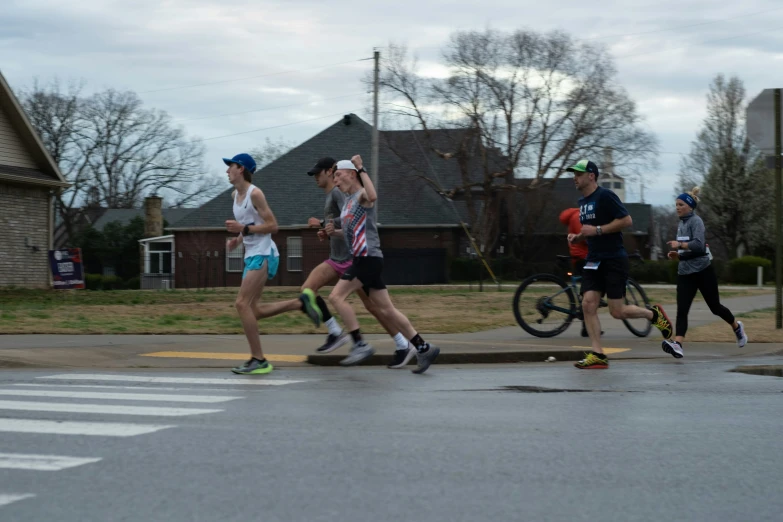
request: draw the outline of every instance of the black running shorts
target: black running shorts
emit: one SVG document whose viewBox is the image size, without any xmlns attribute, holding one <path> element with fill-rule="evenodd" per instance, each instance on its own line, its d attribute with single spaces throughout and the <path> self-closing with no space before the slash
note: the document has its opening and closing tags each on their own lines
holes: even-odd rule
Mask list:
<svg viewBox="0 0 783 522">
<path fill-rule="evenodd" d="M 623 299 L 626 293 L 626 284 L 629 274 L 629 261 L 627 257 L 623 257 L 601 260 L 597 269 L 589 269 L 585 267 L 582 271 L 582 276 L 581 293 L 584 294 L 588 291 L 599 291 L 602 297 L 606 295 L 608 299 Z"/>
<path fill-rule="evenodd" d="M 382 279 L 383 263 L 383 257 L 376 257 L 365 256 L 361 257 L 355 257 L 351 266 L 346 270 L 341 279 L 350 281 L 357 278 L 363 285 L 362 290 L 369 296 L 370 290 L 381 290 L 387 288 Z"/>
</svg>

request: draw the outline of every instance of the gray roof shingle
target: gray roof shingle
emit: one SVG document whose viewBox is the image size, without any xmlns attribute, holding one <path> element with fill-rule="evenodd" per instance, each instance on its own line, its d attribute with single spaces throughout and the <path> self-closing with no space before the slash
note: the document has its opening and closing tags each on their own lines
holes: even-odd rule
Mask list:
<svg viewBox="0 0 783 522">
<path fill-rule="evenodd" d="M 280 226 L 305 225 L 309 217 L 322 215 L 324 195 L 307 172 L 320 157 L 329 156 L 338 160 L 347 159 L 359 153 L 370 170 L 372 127 L 355 115 L 350 115 L 349 124 L 342 119 L 258 171 L 254 176 L 253 183 L 261 188 Z M 451 204 L 436 193 L 410 166 L 411 161 L 404 161 L 390 149 L 390 143 L 398 144 L 400 140 L 390 132 L 381 131 L 380 135 L 378 184 L 379 204 L 379 223 L 385 226 L 410 226 L 431 225 L 454 226 L 460 224 Z M 168 228 L 174 230 L 183 230 L 203 228 L 223 228 L 225 220 L 232 219 L 232 186 L 222 193 Z M 451 179 L 458 170 L 457 162 L 444 161 L 432 153 L 430 162 L 444 180 Z M 419 150 L 409 150 L 417 145 L 412 140 L 407 140 L 406 148 L 419 163 L 419 172 L 429 172 Z M 454 202 L 462 219 L 466 219 L 464 202 Z"/>
</svg>

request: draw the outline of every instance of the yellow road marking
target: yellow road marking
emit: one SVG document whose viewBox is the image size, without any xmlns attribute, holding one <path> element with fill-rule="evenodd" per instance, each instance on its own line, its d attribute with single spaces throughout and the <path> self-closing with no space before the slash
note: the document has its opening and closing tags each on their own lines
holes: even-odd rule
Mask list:
<svg viewBox="0 0 783 522">
<path fill-rule="evenodd" d="M 607 354 L 611 354 L 620 353 L 632 350 L 628 348 L 603 348 L 603 351 Z M 576 348 L 586 350 L 590 350 L 593 348 L 590 346 L 572 346 L 572 348 Z"/>
<path fill-rule="evenodd" d="M 201 352 L 164 351 L 142 354 L 139 355 L 149 357 L 176 358 L 209 359 L 236 360 L 245 360 L 249 358 L 248 353 L 223 353 Z M 307 362 L 307 356 L 297 355 L 270 354 L 264 357 L 271 362 Z"/>
</svg>

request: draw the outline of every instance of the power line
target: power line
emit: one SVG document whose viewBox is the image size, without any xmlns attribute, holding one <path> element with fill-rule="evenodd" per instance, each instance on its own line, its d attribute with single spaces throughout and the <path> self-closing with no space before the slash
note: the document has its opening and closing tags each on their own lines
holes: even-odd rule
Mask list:
<svg viewBox="0 0 783 522">
<path fill-rule="evenodd" d="M 246 114 L 256 112 L 260 112 L 278 109 L 308 105 L 314 102 L 305 102 L 300 103 L 257 109 L 238 112 L 207 116 L 185 119 L 180 119 L 174 120 L 180 123 L 199 120 L 230 116 Z M 365 94 L 365 92 L 360 92 L 328 98 L 324 98 L 319 101 L 327 101 Z"/>
<path fill-rule="evenodd" d="M 348 113 L 354 113 L 359 111 L 357 110 L 345 110 L 338 113 L 323 116 L 279 125 L 235 133 L 207 138 L 193 140 L 193 142 L 200 142 L 207 141 L 229 137 L 275 129 L 289 126 L 323 119 L 333 117 L 344 115 Z"/>
<path fill-rule="evenodd" d="M 144 94 L 198 87 L 228 83 L 233 83 L 246 80 L 262 78 L 282 75 L 309 71 L 364 61 L 374 59 L 372 58 L 365 58 L 363 59 L 359 59 L 336 63 L 301 69 L 295 70 L 290 70 L 273 73 L 240 78 L 234 78 L 226 80 L 181 86 L 157 89 L 139 92 L 138 94 Z"/>
<path fill-rule="evenodd" d="M 620 38 L 630 36 L 634 36 L 658 33 L 694 27 L 714 24 L 732 20 L 764 14 L 771 12 L 783 10 L 783 7 L 774 8 L 757 12 L 738 15 L 732 17 L 691 24 L 671 27 L 661 29 L 646 31 L 632 33 L 608 35 L 597 37 L 579 39 L 582 41 L 590 41 L 611 38 Z"/>
</svg>

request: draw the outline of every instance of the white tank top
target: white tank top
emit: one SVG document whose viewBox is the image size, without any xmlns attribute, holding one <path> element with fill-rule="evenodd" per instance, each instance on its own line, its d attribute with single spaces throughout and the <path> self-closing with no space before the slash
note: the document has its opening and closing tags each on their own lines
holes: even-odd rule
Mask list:
<svg viewBox="0 0 783 522">
<path fill-rule="evenodd" d="M 233 213 L 236 221 L 244 225 L 260 225 L 265 222 L 252 204 L 251 193 L 258 188 L 251 184 L 248 189 L 242 202 L 237 204 L 238 192 L 234 196 Z M 275 242 L 271 238 L 271 234 L 253 234 L 243 237 L 244 250 L 244 259 L 258 255 L 270 255 L 279 256 Z"/>
</svg>

